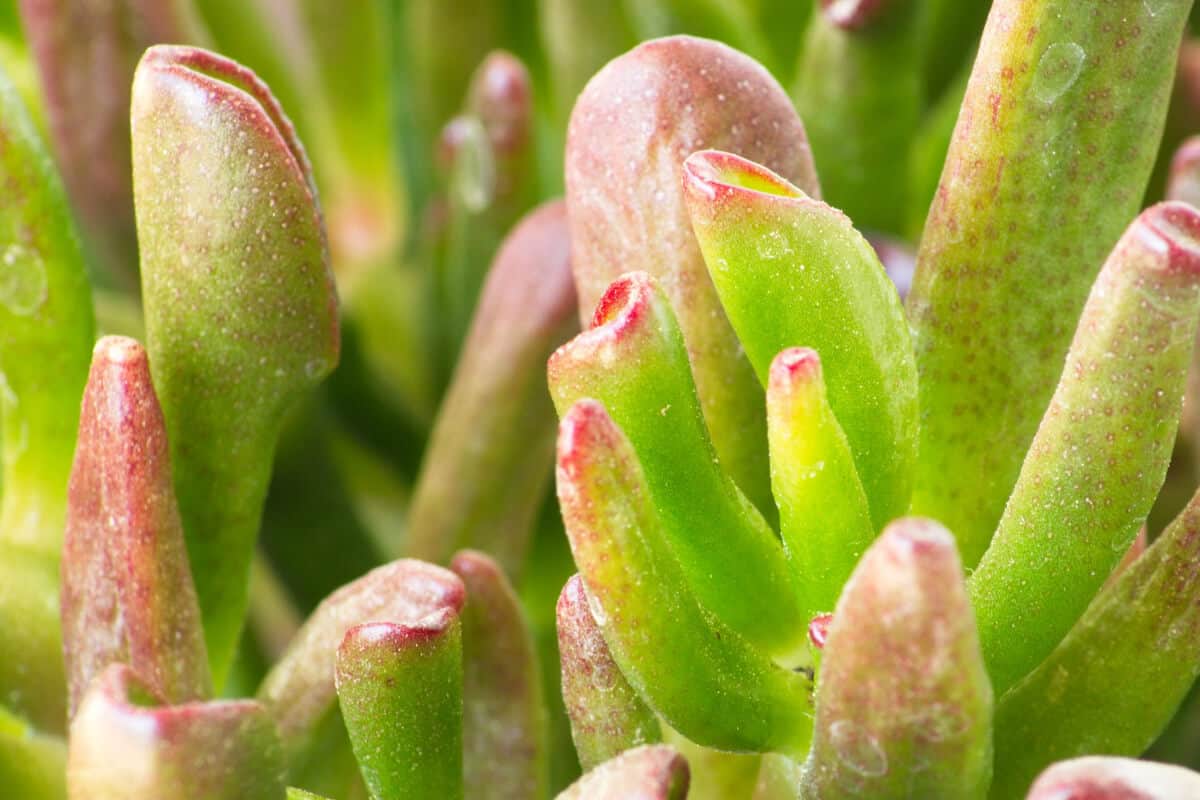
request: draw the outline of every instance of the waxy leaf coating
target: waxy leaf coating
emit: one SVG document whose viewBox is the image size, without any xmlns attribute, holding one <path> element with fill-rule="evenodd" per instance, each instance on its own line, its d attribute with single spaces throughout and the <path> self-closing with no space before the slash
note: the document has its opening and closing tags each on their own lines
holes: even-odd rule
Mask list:
<svg viewBox="0 0 1200 800">
<path fill-rule="evenodd" d="M 169 433 L 176 488 L 217 686 L 223 683 L 246 606 L 246 580 L 271 468 L 274 447 L 285 411 L 335 367 L 339 351 L 337 303 L 311 170 L 290 123 L 266 87 L 252 72 L 222 57 L 199 49 L 159 46 L 147 51 L 135 76 L 132 107 L 133 165 L 148 350 Z"/>
<path fill-rule="evenodd" d="M 917 378 L 908 329 L 896 291 L 871 246 L 844 215 L 765 168 L 733 154 L 705 150 L 691 155 L 684 164 L 683 184 L 694 230 L 722 304 L 764 386 L 772 359 L 786 347 L 810 347 L 821 355 L 830 404 L 848 438 L 877 529 L 907 510 L 917 441 Z"/>
<path fill-rule="evenodd" d="M 992 6 L 940 182 L 921 240 L 915 282 L 908 303 L 920 376 L 921 440 L 912 511 L 943 521 L 957 536 L 966 566 L 973 567 L 986 549 L 1054 388 L 1073 330 L 1103 259 L 1142 205 L 1164 121 L 1189 0 L 1108 0 L 1081 8 L 1079 0 L 996 0 Z"/>
<path fill-rule="evenodd" d="M 490 800 L 545 796 L 548 786 L 546 729 L 548 718 L 537 655 L 520 601 L 498 563 L 482 553 L 468 550 L 455 554 L 450 566 L 463 582 L 468 597 L 461 615 L 463 643 L 463 685 L 464 787 L 466 797 Z"/>
<path fill-rule="evenodd" d="M 764 433 L 763 400 L 737 338 L 726 320 L 695 241 L 679 180 L 680 166 L 691 153 L 704 148 L 723 148 L 763 163 L 815 196 L 819 189 L 803 126 L 786 94 L 761 64 L 718 42 L 677 35 L 645 43 L 609 63 L 588 83 L 576 104 L 568 127 L 565 176 L 573 255 L 582 318 L 586 319 L 608 285 L 622 273 L 641 269 L 657 277 L 679 318 L 704 414 L 723 465 L 760 509 L 770 505 L 767 465 L 760 446 Z"/>
<path fill-rule="evenodd" d="M 1051 761 L 1090 754 L 1141 755 L 1169 723 L 1200 673 L 1196 655 L 1200 642 L 1200 493 L 1153 543 L 1151 547 L 1111 579 L 1059 645 L 1040 666 L 998 700 L 996 713 L 995 740 L 996 777 L 992 789 L 1003 796 L 1015 796 Z M 1113 675 L 1137 676 L 1134 680 L 1113 682 Z"/>
<path fill-rule="evenodd" d="M 336 678 L 339 701 L 359 766 L 373 800 L 453 800 L 463 797 L 463 675 L 462 628 L 455 609 L 443 608 L 413 623 L 369 622 L 349 629 L 337 651 Z"/>
<path fill-rule="evenodd" d="M 683 800 L 687 797 L 690 779 L 687 762 L 672 748 L 662 745 L 649 745 L 630 750 L 597 766 L 557 796 L 556 800 Z"/>
<path fill-rule="evenodd" d="M 670 547 L 632 446 L 598 402 L 584 399 L 570 408 L 560 425 L 556 476 L 559 501 L 574 557 L 587 590 L 593 616 L 621 670 L 643 699 L 673 727 L 693 742 L 723 750 L 803 753 L 810 737 L 810 683 L 806 676 L 778 667 L 743 637 L 705 611 L 693 595 Z"/>
<path fill-rule="evenodd" d="M 768 652 L 786 655 L 803 646 L 803 623 L 783 553 L 772 530 L 723 469 L 710 443 L 682 336 L 671 307 L 658 282 L 646 273 L 631 273 L 615 281 L 598 305 L 590 328 L 552 354 L 548 367 L 551 395 L 561 417 L 581 398 L 599 400 L 633 445 L 664 532 L 697 600 L 722 622 Z M 746 592 L 741 587 L 757 585 L 758 591 Z"/>
<path fill-rule="evenodd" d="M 837 798 L 944 798 L 954 800 L 984 797 L 989 782 L 992 699 L 953 537 L 936 522 L 908 517 L 891 524 L 861 560 L 837 604 L 822 662 L 816 698 L 817 712 L 813 741 L 803 780 L 804 797 Z"/>
<path fill-rule="evenodd" d="M 1025 800 L 1176 800 L 1200 796 L 1200 774 L 1175 765 L 1161 764 L 1127 758 L 1086 757 L 1061 762 L 1050 767 L 1038 777 Z"/>
<path fill-rule="evenodd" d="M 558 600 L 556 613 L 558 644 L 561 662 L 562 694 L 571 726 L 571 736 L 582 767 L 586 771 L 634 747 L 660 742 L 662 734 L 657 718 L 629 683 L 614 660 L 600 628 L 594 620 L 584 584 L 579 575 L 574 575 L 567 582 Z"/>
<path fill-rule="evenodd" d="M 110 336 L 97 342 L 82 406 L 78 443 L 69 486 L 69 500 L 62 564 L 62 608 L 64 650 L 72 714 L 95 676 L 114 661 L 128 664 L 152 693 L 171 704 L 204 699 L 212 692 L 197 601 L 172 484 L 165 424 L 152 384 L 146 352 L 134 339 Z"/>
<path fill-rule="evenodd" d="M 780 510 L 781 529 L 785 550 L 800 597 L 802 618 L 811 620 L 817 615 L 832 610 L 856 563 L 876 536 L 866 499 L 845 435 L 828 403 L 819 354 L 807 348 L 790 348 L 781 352 L 772 362 L 767 393 L 769 441 L 774 494 Z M 813 639 L 813 624 L 809 622 L 809 638 Z"/>
<path fill-rule="evenodd" d="M 971 578 L 970 590 L 989 673 L 998 694 L 1004 692 L 1041 662 L 1074 624 L 1133 541 L 1161 487 L 1174 444 L 1188 366 L 1200 316 L 1200 212 L 1182 203 L 1163 203 L 1144 211 L 1129 227 L 1104 266 L 1085 307 L 1058 386 L 1034 440 L 991 545 Z"/>
</svg>

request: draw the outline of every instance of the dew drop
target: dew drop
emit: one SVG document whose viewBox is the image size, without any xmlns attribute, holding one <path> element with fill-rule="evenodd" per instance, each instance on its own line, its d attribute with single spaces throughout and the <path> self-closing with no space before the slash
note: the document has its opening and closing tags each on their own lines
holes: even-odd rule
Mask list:
<svg viewBox="0 0 1200 800">
<path fill-rule="evenodd" d="M 29 315 L 38 310 L 47 299 L 48 289 L 48 281 L 44 261 L 37 253 L 18 244 L 10 244 L 0 256 L 0 303 L 11 312 L 23 316 Z"/>
<path fill-rule="evenodd" d="M 1046 105 L 1053 104 L 1076 82 L 1082 70 L 1086 55 L 1082 47 L 1072 42 L 1061 42 L 1050 45 L 1042 55 L 1033 79 L 1032 90 L 1036 99 Z"/>
</svg>

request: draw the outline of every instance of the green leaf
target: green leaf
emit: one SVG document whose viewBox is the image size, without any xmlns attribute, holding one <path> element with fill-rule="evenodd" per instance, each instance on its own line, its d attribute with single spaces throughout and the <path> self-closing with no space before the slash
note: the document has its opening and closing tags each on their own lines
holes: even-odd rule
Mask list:
<svg viewBox="0 0 1200 800">
<path fill-rule="evenodd" d="M 337 303 L 323 229 L 308 162 L 287 119 L 265 85 L 248 70 L 212 53 L 190 48 L 158 46 L 148 50 L 135 76 L 132 113 L 134 174 L 148 345 L 156 386 L 167 423 L 178 499 L 204 622 L 215 685 L 222 686 L 245 611 L 247 577 L 278 435 L 286 410 L 336 366 L 339 348 Z"/>
<path fill-rule="evenodd" d="M 783 89 L 757 62 L 714 41 L 678 36 L 645 43 L 607 65 L 587 86 L 575 106 L 568 130 L 565 173 L 573 259 L 581 312 L 585 320 L 611 282 L 626 271 L 643 270 L 658 278 L 679 318 L 705 418 L 722 464 L 760 509 L 771 509 L 768 468 L 761 443 L 765 435 L 762 391 L 723 312 L 693 235 L 680 182 L 681 164 L 691 152 L 706 147 L 723 148 L 762 162 L 815 195 L 819 190 L 804 129 Z"/>
<path fill-rule="evenodd" d="M 0 406 L 2 410 L 3 468 L 3 499 L 0 503 L 0 538 L 55 560 L 61 547 L 67 483 L 75 440 L 79 409 L 93 337 L 93 314 L 89 287 L 80 250 L 60 182 L 17 92 L 4 74 L 0 73 L 0 177 L 6 199 L 0 205 Z"/>
<path fill-rule="evenodd" d="M 1162 484 L 1174 444 L 1186 376 L 1200 315 L 1200 212 L 1180 203 L 1164 203 L 1147 210 L 1132 223 L 1106 263 L 1088 299 L 1058 387 L 1032 445 L 992 543 L 971 580 L 970 591 L 989 672 L 998 694 L 1004 692 L 1044 660 L 1076 621 L 1131 544 Z"/>
<path fill-rule="evenodd" d="M 984 797 L 989 781 L 992 697 L 952 535 L 935 522 L 908 517 L 889 526 L 861 560 L 838 602 L 821 666 L 816 699 L 817 713 L 813 742 L 803 780 L 803 796 L 815 798 L 944 798 L 954 800 Z"/>
<path fill-rule="evenodd" d="M 558 495 L 574 558 L 587 589 L 591 609 L 618 666 L 642 698 L 674 728 L 697 744 L 733 751 L 781 751 L 799 755 L 807 747 L 811 722 L 810 685 L 806 677 L 777 666 L 733 630 L 708 614 L 693 595 L 672 552 L 632 446 L 598 402 L 584 399 L 569 409 L 559 428 L 557 477 Z"/>
<path fill-rule="evenodd" d="M 598 399 L 635 448 L 655 509 L 676 558 L 697 601 L 721 621 L 759 647 L 776 654 L 789 654 L 803 647 L 804 625 L 784 556 L 774 533 L 720 465 L 708 437 L 681 332 L 663 290 L 647 273 L 632 273 L 614 282 L 599 304 L 590 329 L 556 351 L 548 365 L 550 392 L 561 417 L 581 398 Z M 758 589 L 751 593 L 742 589 L 752 585 Z"/>
<path fill-rule="evenodd" d="M 907 220 L 910 182 L 907 153 L 918 125 L 921 108 L 921 55 L 918 19 L 922 4 L 909 0 L 855 0 L 825 4 L 807 29 L 795 95 L 798 110 L 805 123 L 822 183 L 822 190 L 829 203 L 848 214 L 860 229 L 901 233 Z"/>
<path fill-rule="evenodd" d="M 767 384 L 770 361 L 786 347 L 803 346 L 816 350 L 822 357 L 831 406 L 846 434 L 870 505 L 876 530 L 907 510 L 917 441 L 917 377 L 906 321 L 895 289 L 872 248 L 844 215 L 765 168 L 730 153 L 703 151 L 690 156 L 684 166 L 684 187 L 694 229 L 723 305 L 763 385 Z"/>
<path fill-rule="evenodd" d="M 996 777 L 992 793 L 998 797 L 1018 797 L 1035 775 L 1053 761 L 1088 754 L 1141 755 L 1168 724 L 1200 673 L 1196 655 L 1200 641 L 1200 493 L 1142 556 L 1108 583 L 1066 637 L 1040 666 L 999 700 L 996 716 Z M 1113 675 L 1136 675 L 1136 679 L 1114 686 Z"/>
<path fill-rule="evenodd" d="M 488 276 L 472 328 L 428 444 L 407 520 L 406 552 L 411 556 L 443 564 L 457 548 L 469 547 L 483 550 L 500 562 L 511 576 L 521 574 L 536 514 L 543 499 L 553 455 L 554 413 L 545 389 L 545 363 L 553 348 L 577 330 L 564 205 L 553 201 L 527 216 L 505 241 Z"/>
<path fill-rule="evenodd" d="M 1190 0 L 1114 0 L 1100 4 L 1081 4 L 1073 0 L 997 0 L 993 5 L 919 253 L 916 281 L 908 302 L 920 375 L 921 440 L 912 511 L 941 520 L 957 535 L 965 564 L 972 568 L 985 550 L 1017 477 L 1023 457 L 1050 398 L 1078 316 L 1105 254 L 1140 207 L 1162 130 L 1178 48 Z"/>
<path fill-rule="evenodd" d="M 583 580 L 576 573 L 565 585 L 557 603 L 557 633 L 561 667 L 562 694 L 570 722 L 572 739 L 582 767 L 589 770 L 629 749 L 662 741 L 662 732 L 657 718 L 629 683 L 616 663 L 592 614 Z"/>
<path fill-rule="evenodd" d="M 85 696 L 71 724 L 67 771 L 71 796 L 99 800 L 235 800 L 245 798 L 284 800 L 283 757 L 276 729 L 265 709 L 256 701 L 240 700 L 189 703 L 175 706 L 163 704 L 127 665 L 114 664 L 99 674 Z"/>
<path fill-rule="evenodd" d="M 867 502 L 845 434 L 829 405 L 818 353 L 807 348 L 792 348 L 782 351 L 772 362 L 767 393 L 768 425 L 774 494 L 779 505 L 783 542 L 801 600 L 802 620 L 831 611 L 854 567 L 875 537 Z"/>
<path fill-rule="evenodd" d="M 172 485 L 166 428 L 153 387 L 146 352 L 136 341 L 122 337 L 106 337 L 97 342 L 82 405 L 78 443 L 69 486 L 69 501 L 62 565 L 62 610 L 64 651 L 72 715 L 96 674 L 113 662 L 127 663 L 143 679 L 148 690 L 170 704 L 206 699 L 212 692 L 198 604 L 189 567 L 182 527 Z"/>
<path fill-rule="evenodd" d="M 556 800 L 621 800 L 634 797 L 647 800 L 683 800 L 687 797 L 690 778 L 687 762 L 672 748 L 661 745 L 649 745 L 630 750 L 594 768 L 565 790 L 556 796 Z"/>
<path fill-rule="evenodd" d="M 373 800 L 453 800 L 464 797 L 463 776 L 463 665 L 462 632 L 456 608 L 444 608 L 410 625 L 382 622 L 365 623 L 349 629 L 337 651 L 336 678 L 338 697 L 356 757 Z"/>
<path fill-rule="evenodd" d="M 305 750 L 320 723 L 335 707 L 334 667 L 336 650 L 348 628 L 376 620 L 412 627 L 425 618 L 439 615 L 448 609 L 457 615 L 464 602 L 464 588 L 456 575 L 442 568 L 412 560 L 401 560 L 375 569 L 326 598 L 303 625 L 286 652 L 277 662 L 263 682 L 257 696 L 271 712 L 279 726 L 290 768 L 296 768 L 305 758 Z"/>
<path fill-rule="evenodd" d="M 58 736 L 39 733 L 0 705 L 0 785 L 13 796 L 33 800 L 63 800 L 67 797 L 66 776 L 66 742 Z"/>
<path fill-rule="evenodd" d="M 76 0 L 19 0 L 24 30 L 39 69 L 46 110 L 55 145 L 55 155 L 75 207 L 109 277 L 129 288 L 136 285 L 137 240 L 135 235 L 130 153 L 130 85 L 138 59 L 148 46 L 161 42 L 204 44 L 206 35 L 189 0 L 124 0 L 99 4 Z M 87 31 L 87 46 L 80 42 L 80 31 Z"/>
<path fill-rule="evenodd" d="M 468 598 L 461 616 L 463 632 L 463 715 L 465 796 L 482 800 L 544 797 L 548 790 L 547 740 L 548 715 L 534 643 L 519 600 L 499 565 L 483 553 L 467 550 L 455 554 L 450 567 L 463 581 Z"/>
</svg>

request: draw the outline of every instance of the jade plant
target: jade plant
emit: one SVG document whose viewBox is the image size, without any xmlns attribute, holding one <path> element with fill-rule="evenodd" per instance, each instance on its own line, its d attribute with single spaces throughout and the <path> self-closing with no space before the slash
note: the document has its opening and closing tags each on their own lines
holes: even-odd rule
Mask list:
<svg viewBox="0 0 1200 800">
<path fill-rule="evenodd" d="M 19 798 L 498 798 L 1015 798 L 1200 796 L 1200 657 L 1200 493 L 1195 494 L 1200 378 L 1192 358 L 1200 319 L 1200 95 L 1188 0 L 823 0 L 819 3 L 725 0 L 538 1 L 20 0 L 0 10 L 0 792 Z"/>
</svg>

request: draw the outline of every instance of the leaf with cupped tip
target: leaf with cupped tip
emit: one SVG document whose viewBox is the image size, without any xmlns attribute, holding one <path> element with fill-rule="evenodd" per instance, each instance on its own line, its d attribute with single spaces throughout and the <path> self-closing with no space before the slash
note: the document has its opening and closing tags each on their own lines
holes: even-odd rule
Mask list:
<svg viewBox="0 0 1200 800">
<path fill-rule="evenodd" d="M 235 800 L 243 798 L 284 800 L 283 755 L 275 725 L 262 705 L 252 700 L 214 701 L 167 705 L 125 665 L 115 663 L 95 677 L 71 724 L 67 764 L 68 796 L 82 800 Z"/>
<path fill-rule="evenodd" d="M 459 578 L 448 570 L 418 561 L 399 560 L 375 569 L 326 598 L 303 625 L 286 652 L 263 681 L 257 695 L 276 719 L 291 764 L 302 758 L 306 743 L 316 727 L 335 706 L 334 666 L 336 650 L 348 628 L 375 620 L 382 620 L 401 625 L 416 625 L 420 620 L 448 609 L 456 615 L 464 603 L 464 588 Z"/>
<path fill-rule="evenodd" d="M 818 680 L 813 746 L 803 772 L 804 796 L 827 798 L 983 798 L 990 779 L 992 697 L 964 584 L 963 572 L 952 534 L 933 521 L 907 517 L 891 524 L 864 556 L 844 590 L 834 614 Z"/>
<path fill-rule="evenodd" d="M 1175 438 L 1187 371 L 1200 315 L 1200 212 L 1182 203 L 1163 203 L 1144 211 L 1129 227 L 1104 266 L 1085 307 L 1058 386 L 1031 447 L 991 545 L 972 576 L 969 588 L 989 673 L 1000 695 L 1047 657 L 1079 617 L 1128 548 L 1149 511 L 1165 476 Z"/>
<path fill-rule="evenodd" d="M 73 203 L 111 279 L 132 287 L 136 284 L 137 253 L 131 180 L 129 109 L 131 81 L 137 61 L 146 47 L 162 42 L 203 44 L 207 36 L 189 0 L 103 0 L 97 3 L 80 0 L 18 0 L 26 38 L 36 59 L 55 153 Z M 87 31 L 87 44 L 79 42 L 79 31 Z"/>
<path fill-rule="evenodd" d="M 556 800 L 624 800 L 632 798 L 639 800 L 684 800 L 688 794 L 690 776 L 687 761 L 672 748 L 662 745 L 647 745 L 630 750 L 595 767 L 568 788 L 556 796 Z"/>
<path fill-rule="evenodd" d="M 829 203 L 847 213 L 861 229 L 900 233 L 908 218 L 909 160 L 904 157 L 919 123 L 922 106 L 920 12 L 924 4 L 905 0 L 839 0 L 824 3 L 806 30 L 794 96 L 810 140 L 822 184 L 822 190 Z"/>
<path fill-rule="evenodd" d="M 764 163 L 815 196 L 819 189 L 803 126 L 785 92 L 764 68 L 748 57 L 716 42 L 683 35 L 644 43 L 609 63 L 590 81 L 577 102 L 568 127 L 565 168 L 566 193 L 581 317 L 585 320 L 611 282 L 624 272 L 643 269 L 658 278 L 676 311 L 694 370 L 701 405 L 720 461 L 760 509 L 771 508 L 768 467 L 761 445 L 765 432 L 762 391 L 723 312 L 691 230 L 678 170 L 689 153 L 708 147 L 728 149 Z"/>
<path fill-rule="evenodd" d="M 1200 796 L 1200 774 L 1179 766 L 1125 758 L 1095 756 L 1079 758 L 1054 764 L 1039 776 L 1026 796 L 1026 800 L 1061 800 L 1065 798 L 1077 798 L 1091 800 L 1173 800 Z"/>
<path fill-rule="evenodd" d="M 1135 756 L 1144 752 L 1171 720 L 1200 673 L 1196 655 L 1200 640 L 1200 496 L 1198 492 L 1182 513 L 1139 558 L 1107 584 L 1058 647 L 1028 676 L 998 700 L 995 725 L 995 777 L 993 796 L 1017 797 L 1040 770 L 1056 760 L 1091 754 Z M 1135 676 L 1114 687 L 1113 676 Z"/>
<path fill-rule="evenodd" d="M 0 705 L 0 784 L 10 796 L 32 800 L 59 800 L 66 797 L 66 742 L 58 736 L 39 732 Z"/>
<path fill-rule="evenodd" d="M 1077 320 L 1102 261 L 1142 204 L 1162 130 L 1189 0 L 1121 0 L 1085 5 L 1073 0 L 996 0 L 992 7 L 921 244 L 913 290 L 908 300 L 920 377 L 921 436 L 912 511 L 941 520 L 957 535 L 966 566 L 974 567 L 985 550 L 1020 472 L 1022 459 L 1050 399 Z"/>
<path fill-rule="evenodd" d="M 68 481 L 79 408 L 93 336 L 93 312 L 87 276 L 62 187 L 23 103 L 6 75 L 0 70 L 0 182 L 6 187 L 0 208 L 0 418 L 3 442 L 3 498 L 0 502 L 0 538 L 56 559 L 61 544 Z"/>
<path fill-rule="evenodd" d="M 464 785 L 466 797 L 501 800 L 544 796 L 548 789 L 547 740 L 548 712 L 542 690 L 541 674 L 532 636 L 519 599 L 498 563 L 483 553 L 468 550 L 457 553 L 449 565 L 465 585 L 467 600 L 462 614 L 463 642 Z"/>
<path fill-rule="evenodd" d="M 810 196 L 775 173 L 741 157 L 715 150 L 693 153 L 684 164 L 683 185 L 695 233 L 722 304 L 764 386 L 772 359 L 784 348 L 803 345 L 821 354 L 831 406 L 849 441 L 877 529 L 907 510 L 918 434 L 916 369 L 907 326 L 897 293 L 869 243 L 839 211 Z"/>
<path fill-rule="evenodd" d="M 559 427 L 557 473 L 558 496 L 574 558 L 585 585 L 592 613 L 618 666 L 642 699 L 680 733 L 698 744 L 725 750 L 802 753 L 810 738 L 811 684 L 807 677 L 778 666 L 742 636 L 707 612 L 693 593 L 672 550 L 632 446 L 598 401 L 582 400 L 570 408 Z"/>
<path fill-rule="evenodd" d="M 767 393 L 769 442 L 774 496 L 779 506 L 782 538 L 801 603 L 803 620 L 832 610 L 845 583 L 859 559 L 876 536 L 868 505 L 846 437 L 828 402 L 821 361 L 815 350 L 791 347 L 779 353 L 771 363 Z"/>
<path fill-rule="evenodd" d="M 544 364 L 548 354 L 577 328 L 564 205 L 556 200 L 529 214 L 506 239 L 490 270 L 468 338 L 429 441 L 408 516 L 406 550 L 410 556 L 443 564 L 457 548 L 470 547 L 484 551 L 499 561 L 509 575 L 520 575 L 553 459 L 554 411 L 546 392 Z"/>
<path fill-rule="evenodd" d="M 697 600 L 725 624 L 768 652 L 788 655 L 803 645 L 803 623 L 783 552 L 773 531 L 722 468 L 709 440 L 683 338 L 672 308 L 658 282 L 647 273 L 630 273 L 614 282 L 597 307 L 591 328 L 557 350 L 548 363 L 550 392 L 561 417 L 581 398 L 597 399 L 632 443 L 663 530 Z M 746 586 L 756 586 L 758 591 L 744 592 Z"/>
<path fill-rule="evenodd" d="M 453 800 L 464 797 L 463 760 L 463 658 L 462 629 L 457 609 L 444 607 L 413 623 L 368 622 L 349 629 L 337 650 L 336 679 L 338 698 L 353 748 L 372 800 Z"/>
<path fill-rule="evenodd" d="M 79 437 L 68 490 L 69 498 L 61 571 L 61 612 L 70 708 L 73 715 L 94 677 L 113 662 L 127 663 L 142 679 L 149 691 L 170 705 L 209 697 L 211 682 L 197 602 L 172 483 L 166 428 L 151 380 L 147 353 L 136 340 L 108 335 L 96 344 L 81 409 Z"/>
<path fill-rule="evenodd" d="M 592 615 L 586 589 L 580 576 L 576 574 L 567 581 L 558 600 L 556 613 L 558 646 L 560 656 L 562 694 L 570 724 L 571 735 L 582 768 L 587 771 L 629 749 L 662 741 L 662 733 L 658 719 L 629 683 L 613 658 L 601 630 Z"/>
<path fill-rule="evenodd" d="M 339 349 L 337 302 L 321 218 L 307 159 L 288 120 L 266 87 L 252 72 L 216 54 L 193 48 L 157 45 L 146 52 L 135 76 L 132 108 L 133 164 L 148 350 L 168 430 L 176 489 L 216 684 L 222 686 L 245 611 L 247 576 L 270 474 L 274 447 L 286 410 L 336 366 Z"/>
</svg>

